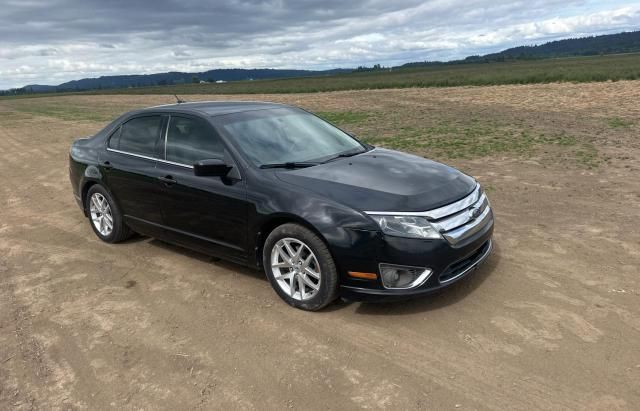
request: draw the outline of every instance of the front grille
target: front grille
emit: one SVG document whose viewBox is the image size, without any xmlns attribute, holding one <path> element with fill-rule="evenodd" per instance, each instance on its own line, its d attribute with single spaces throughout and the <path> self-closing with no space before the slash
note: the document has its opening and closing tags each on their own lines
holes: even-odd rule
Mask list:
<svg viewBox="0 0 640 411">
<path fill-rule="evenodd" d="M 428 211 L 423 213 L 431 223 L 442 235 L 450 244 L 455 245 L 470 237 L 484 228 L 487 224 L 491 224 L 493 220 L 492 213 L 487 197 L 478 184 L 473 192 L 466 197 L 452 204 L 436 209 Z"/>
<path fill-rule="evenodd" d="M 469 256 L 450 265 L 439 277 L 439 281 L 441 284 L 449 282 L 459 277 L 467 272 L 471 268 L 482 260 L 487 255 L 490 250 L 491 244 L 491 240 L 488 240 L 477 250 Z"/>
</svg>

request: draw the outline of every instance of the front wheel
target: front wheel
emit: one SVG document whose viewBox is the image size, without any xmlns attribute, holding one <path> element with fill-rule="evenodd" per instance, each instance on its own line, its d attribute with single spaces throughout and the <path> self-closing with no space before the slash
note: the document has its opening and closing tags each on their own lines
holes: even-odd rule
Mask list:
<svg viewBox="0 0 640 411">
<path fill-rule="evenodd" d="M 336 299 L 338 288 L 338 275 L 333 259 L 326 244 L 312 231 L 298 224 L 288 223 L 278 227 L 269 234 L 263 249 L 263 266 L 273 288 L 284 301 L 293 306 L 304 310 L 315 311 L 320 310 Z"/>
</svg>

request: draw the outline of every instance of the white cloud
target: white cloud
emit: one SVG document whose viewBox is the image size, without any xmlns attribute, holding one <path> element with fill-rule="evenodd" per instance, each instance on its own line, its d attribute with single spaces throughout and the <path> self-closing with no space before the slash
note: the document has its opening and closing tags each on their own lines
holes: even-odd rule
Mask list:
<svg viewBox="0 0 640 411">
<path fill-rule="evenodd" d="M 73 0 L 50 0 L 45 8 L 37 2 L 5 4 L 0 10 L 0 89 L 33 83 L 56 84 L 69 80 L 103 75 L 148 73 L 168 71 L 205 71 L 213 68 L 258 67 L 289 68 L 315 68 L 352 67 L 373 63 L 396 64 L 411 61 L 461 58 L 473 54 L 482 54 L 517 45 L 537 43 L 560 38 L 636 29 L 640 27 L 640 4 L 618 1 L 613 3 L 579 0 L 534 0 L 496 3 L 488 0 L 441 0 L 422 2 L 415 0 L 388 1 L 369 0 L 361 4 L 332 0 L 288 3 L 284 0 L 262 1 L 257 6 L 248 1 L 223 3 L 213 8 L 205 4 L 193 7 L 162 0 L 149 7 L 144 1 L 100 2 Z"/>
</svg>

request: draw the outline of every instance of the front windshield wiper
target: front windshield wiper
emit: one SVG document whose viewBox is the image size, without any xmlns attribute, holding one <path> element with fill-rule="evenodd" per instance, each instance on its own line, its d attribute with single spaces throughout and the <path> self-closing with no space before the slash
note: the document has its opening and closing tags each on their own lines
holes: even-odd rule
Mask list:
<svg viewBox="0 0 640 411">
<path fill-rule="evenodd" d="M 320 164 L 316 162 L 285 162 L 283 163 L 279 163 L 263 164 L 258 167 L 262 169 L 279 168 L 285 168 L 289 169 L 300 168 L 304 168 L 314 166 Z"/>
<path fill-rule="evenodd" d="M 339 158 L 350 157 L 369 151 L 370 150 L 357 148 L 356 149 L 352 149 L 338 154 L 331 157 L 323 161 L 323 163 L 326 163 L 335 160 Z"/>
</svg>

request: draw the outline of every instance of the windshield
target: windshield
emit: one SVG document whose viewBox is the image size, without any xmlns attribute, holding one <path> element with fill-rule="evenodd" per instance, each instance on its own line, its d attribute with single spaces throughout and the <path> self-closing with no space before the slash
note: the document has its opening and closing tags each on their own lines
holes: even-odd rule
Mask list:
<svg viewBox="0 0 640 411">
<path fill-rule="evenodd" d="M 229 136 L 231 141 L 257 166 L 275 164 L 324 161 L 346 152 L 366 151 L 362 144 L 349 135 L 321 119 L 302 110 L 287 108 L 250 111 L 218 117 L 216 121 L 219 125 Z"/>
</svg>

